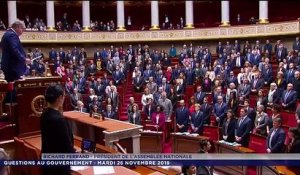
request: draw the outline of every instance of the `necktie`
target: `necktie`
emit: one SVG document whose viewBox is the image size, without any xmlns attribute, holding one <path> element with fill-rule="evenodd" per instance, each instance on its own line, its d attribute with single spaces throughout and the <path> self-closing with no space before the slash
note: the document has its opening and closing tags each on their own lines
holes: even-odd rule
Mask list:
<svg viewBox="0 0 300 175">
<path fill-rule="evenodd" d="M 223 135 L 227 135 L 228 126 L 229 124 L 229 120 L 227 120 L 225 126 L 225 134 Z"/>
<path fill-rule="evenodd" d="M 276 128 L 274 131 L 273 129 L 273 133 L 272 131 L 269 142 L 269 145 L 268 145 L 271 150 L 272 147 L 272 143 L 271 145 L 272 141 L 272 140 L 277 130 Z"/>
<path fill-rule="evenodd" d="M 239 128 L 242 123 L 245 117 L 241 118 L 241 119 L 239 123 Z"/>
<path fill-rule="evenodd" d="M 257 81 L 257 79 L 255 79 L 253 84 L 253 88 L 255 88 Z"/>
<path fill-rule="evenodd" d="M 286 104 L 287 103 L 287 99 L 290 93 L 290 91 L 287 91 L 284 98 L 284 103 Z"/>
</svg>

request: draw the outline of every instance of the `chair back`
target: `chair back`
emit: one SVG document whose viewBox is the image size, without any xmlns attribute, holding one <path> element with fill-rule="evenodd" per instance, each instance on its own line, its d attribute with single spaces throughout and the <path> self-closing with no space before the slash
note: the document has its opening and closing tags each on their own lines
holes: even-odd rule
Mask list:
<svg viewBox="0 0 300 175">
<path fill-rule="evenodd" d="M 25 149 L 25 153 L 27 161 L 28 160 L 39 160 L 40 158 L 40 150 L 39 152 L 36 148 L 29 145 L 25 143 L 24 145 Z M 41 167 L 39 166 L 30 166 L 26 167 L 29 169 L 29 174 L 32 175 L 36 175 L 41 174 Z"/>
</svg>

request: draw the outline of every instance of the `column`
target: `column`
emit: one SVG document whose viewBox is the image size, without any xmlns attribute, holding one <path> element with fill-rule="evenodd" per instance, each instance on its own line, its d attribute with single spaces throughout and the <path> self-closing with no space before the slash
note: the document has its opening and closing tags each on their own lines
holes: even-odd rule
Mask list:
<svg viewBox="0 0 300 175">
<path fill-rule="evenodd" d="M 133 154 L 139 154 L 140 152 L 140 135 L 135 135 L 137 136 L 133 136 L 132 139 L 133 150 Z"/>
<path fill-rule="evenodd" d="M 268 1 L 259 1 L 259 22 L 260 24 L 269 23 L 268 16 Z"/>
<path fill-rule="evenodd" d="M 158 1 L 151 1 L 151 26 L 150 30 L 155 30 L 160 29 L 159 26 L 159 6 Z"/>
<path fill-rule="evenodd" d="M 13 22 L 15 22 L 17 19 L 17 12 L 16 1 L 7 1 L 8 9 L 8 26 L 11 26 Z"/>
<path fill-rule="evenodd" d="M 91 31 L 90 26 L 90 1 L 82 1 L 82 27 L 83 25 L 82 31 Z"/>
<path fill-rule="evenodd" d="M 54 1 L 46 1 L 47 19 L 47 30 L 50 31 L 56 31 L 55 28 L 55 23 L 54 8 Z"/>
<path fill-rule="evenodd" d="M 230 18 L 229 13 L 230 15 L 229 7 L 230 9 L 229 5 L 229 1 L 221 1 L 221 25 L 219 26 L 230 26 Z"/>
<path fill-rule="evenodd" d="M 124 1 L 117 1 L 117 31 L 126 31 L 125 24 L 124 6 Z"/>
<path fill-rule="evenodd" d="M 185 27 L 186 29 L 193 28 L 194 28 L 194 21 L 193 6 L 193 1 L 187 0 L 185 2 L 185 7 L 186 23 L 186 27 Z"/>
</svg>

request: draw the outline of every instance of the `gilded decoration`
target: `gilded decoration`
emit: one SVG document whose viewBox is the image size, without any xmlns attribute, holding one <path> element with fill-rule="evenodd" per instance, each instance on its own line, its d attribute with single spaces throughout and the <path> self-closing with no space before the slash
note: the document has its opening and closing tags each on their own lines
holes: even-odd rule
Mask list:
<svg viewBox="0 0 300 175">
<path fill-rule="evenodd" d="M 178 40 L 182 41 L 187 40 L 197 40 L 227 38 L 241 38 L 261 36 L 270 36 L 283 35 L 300 34 L 299 20 L 294 21 L 275 23 L 269 23 L 253 25 L 234 26 L 226 27 L 202 28 L 197 29 L 169 30 L 160 30 L 138 31 L 107 32 L 66 32 L 48 31 L 42 32 L 32 31 L 24 32 L 20 40 L 24 43 L 76 43 L 109 42 L 121 42 L 144 41 L 174 41 Z M 0 36 L 1 38 L 5 31 L 0 31 Z"/>
</svg>

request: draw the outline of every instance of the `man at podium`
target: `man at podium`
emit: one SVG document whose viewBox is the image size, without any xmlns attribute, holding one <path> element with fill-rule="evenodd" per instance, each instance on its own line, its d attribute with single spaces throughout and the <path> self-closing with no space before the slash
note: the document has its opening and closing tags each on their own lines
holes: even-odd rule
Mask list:
<svg viewBox="0 0 300 175">
<path fill-rule="evenodd" d="M 24 22 L 20 21 L 17 21 L 12 24 L 11 28 L 6 31 L 1 40 L 2 51 L 1 68 L 3 71 L 5 78 L 5 80 L 9 83 L 22 78 L 26 70 L 26 66 L 25 62 L 26 58 L 26 54 L 23 48 L 19 38 L 22 34 L 25 29 L 25 27 Z M 8 93 L 4 102 L 12 102 L 16 101 L 16 95 L 14 89 L 13 91 Z"/>
</svg>

